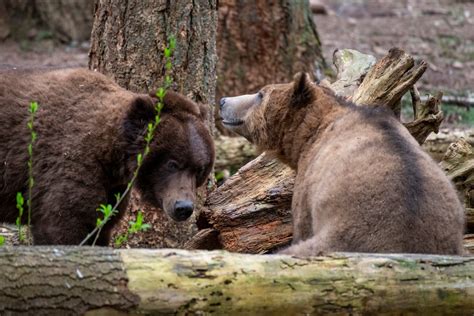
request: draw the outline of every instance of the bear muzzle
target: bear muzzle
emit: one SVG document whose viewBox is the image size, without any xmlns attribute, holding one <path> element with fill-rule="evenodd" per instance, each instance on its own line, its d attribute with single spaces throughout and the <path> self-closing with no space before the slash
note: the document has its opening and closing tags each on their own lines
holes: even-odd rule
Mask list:
<svg viewBox="0 0 474 316">
<path fill-rule="evenodd" d="M 194 207 L 193 202 L 189 200 L 177 200 L 174 206 L 173 216 L 172 216 L 174 220 L 178 221 L 182 221 L 186 220 L 192 215 Z"/>
<path fill-rule="evenodd" d="M 219 103 L 220 109 L 220 115 L 222 119 L 222 123 L 226 128 L 233 129 L 242 125 L 245 123 L 244 119 L 251 109 L 261 101 L 258 93 L 254 94 L 251 94 L 233 97 L 227 97 L 221 98 Z"/>
</svg>

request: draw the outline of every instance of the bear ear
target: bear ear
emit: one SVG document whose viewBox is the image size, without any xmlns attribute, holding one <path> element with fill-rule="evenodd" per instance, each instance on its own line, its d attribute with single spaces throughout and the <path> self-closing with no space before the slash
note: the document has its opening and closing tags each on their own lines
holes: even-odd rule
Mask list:
<svg viewBox="0 0 474 316">
<path fill-rule="evenodd" d="M 313 101 L 313 89 L 311 80 L 308 74 L 304 72 L 298 72 L 294 77 L 291 100 L 291 106 L 297 107 L 301 107 L 306 105 Z"/>
<path fill-rule="evenodd" d="M 130 142 L 134 142 L 139 136 L 143 136 L 147 127 L 148 123 L 154 120 L 156 113 L 155 107 L 152 98 L 145 96 L 139 96 L 134 99 L 130 105 L 123 124 L 125 138 Z"/>
</svg>

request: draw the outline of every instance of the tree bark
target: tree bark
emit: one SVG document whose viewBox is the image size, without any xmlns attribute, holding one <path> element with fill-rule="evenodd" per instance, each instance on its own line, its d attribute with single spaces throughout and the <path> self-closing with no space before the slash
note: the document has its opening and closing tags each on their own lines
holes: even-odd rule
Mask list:
<svg viewBox="0 0 474 316">
<path fill-rule="evenodd" d="M 115 250 L 106 248 L 96 249 L 76 247 L 5 247 L 0 249 L 0 314 L 70 315 L 179 314 L 205 314 L 214 313 L 223 315 L 242 314 L 340 314 L 437 314 L 468 315 L 474 312 L 474 282 L 471 277 L 474 272 L 474 257 L 389 254 L 380 255 L 339 253 L 310 258 L 297 258 L 281 255 L 264 256 L 233 254 L 220 251 L 206 252 L 175 250 L 147 250 L 141 249 Z"/>
<path fill-rule="evenodd" d="M 288 82 L 298 71 L 306 71 L 314 77 L 321 77 L 321 72 L 326 71 L 326 65 L 321 53 L 321 45 L 307 0 L 300 1 L 280 0 L 267 1 L 263 0 L 252 1 L 236 0 L 219 0 L 219 17 L 217 47 L 219 57 L 217 90 L 216 91 L 217 100 L 224 96 L 231 96 L 254 92 L 266 84 L 284 82 Z M 216 119 L 218 129 L 225 135 L 229 134 Z"/>
<path fill-rule="evenodd" d="M 176 48 L 172 59 L 173 69 L 171 75 L 174 82 L 172 89 L 189 97 L 195 101 L 210 105 L 210 113 L 213 113 L 216 79 L 216 63 L 217 59 L 215 43 L 217 20 L 217 0 L 174 1 L 155 0 L 151 1 L 126 0 L 128 1 L 98 0 L 95 6 L 95 18 L 92 32 L 89 67 L 101 72 L 114 79 L 119 85 L 132 91 L 146 93 L 155 91 L 164 82 L 165 66 L 163 51 L 172 35 L 176 40 Z M 128 245 L 150 247 L 179 247 L 197 231 L 193 220 L 185 223 L 176 223 L 169 219 L 162 211 L 141 203 L 137 192 L 133 192 L 130 207 L 118 230 L 126 230 L 127 222 L 140 207 L 144 212 L 146 221 L 154 227 L 150 231 L 133 237 Z M 209 125 L 212 130 L 213 117 L 209 115 Z M 205 197 L 206 193 L 204 189 L 200 195 Z"/>
<path fill-rule="evenodd" d="M 206 244 L 219 245 L 224 249 L 239 252 L 254 253 L 271 252 L 291 241 L 291 201 L 293 188 L 294 174 L 288 167 L 263 155 L 248 164 L 210 195 L 207 201 L 208 210 L 203 212 L 198 222 L 201 229 L 213 230 L 212 234 L 198 234 L 185 246 L 206 248 Z M 415 63 L 412 57 L 399 49 L 391 49 L 387 56 L 375 63 L 375 58 L 350 50 L 337 51 L 334 55 L 334 62 L 338 71 L 336 83 L 321 82 L 338 94 L 361 104 L 372 105 L 387 105 L 399 116 L 399 103 L 401 96 L 410 90 L 426 68 L 426 62 Z M 429 132 L 438 130 L 438 125 L 423 119 L 430 115 L 442 117 L 435 99 L 423 103 L 414 97 L 418 111 L 410 130 L 415 138 L 422 142 Z"/>
</svg>

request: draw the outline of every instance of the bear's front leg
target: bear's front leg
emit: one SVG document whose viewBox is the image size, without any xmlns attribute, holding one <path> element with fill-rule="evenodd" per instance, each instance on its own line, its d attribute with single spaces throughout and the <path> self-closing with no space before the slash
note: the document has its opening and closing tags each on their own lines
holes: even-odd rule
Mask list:
<svg viewBox="0 0 474 316">
<path fill-rule="evenodd" d="M 32 232 L 34 244 L 39 245 L 79 245 L 84 238 L 96 227 L 97 218 L 101 215 L 97 210 L 100 204 L 106 203 L 107 196 L 105 190 L 102 186 L 96 179 L 97 174 L 88 181 L 82 179 L 78 180 L 66 179 L 59 177 L 55 178 L 60 180 L 48 184 L 38 181 L 35 186 L 36 193 L 33 199 L 32 220 Z M 100 244 L 104 245 L 109 241 L 102 238 Z M 93 239 L 92 237 L 87 244 L 92 243 Z"/>
</svg>

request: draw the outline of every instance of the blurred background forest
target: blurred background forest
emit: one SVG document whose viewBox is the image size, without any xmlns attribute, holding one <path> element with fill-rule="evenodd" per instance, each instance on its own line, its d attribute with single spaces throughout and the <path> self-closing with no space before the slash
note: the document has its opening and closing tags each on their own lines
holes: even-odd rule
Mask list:
<svg viewBox="0 0 474 316">
<path fill-rule="evenodd" d="M 327 63 L 331 64 L 333 51 L 338 48 L 352 48 L 379 58 L 385 55 L 388 49 L 396 46 L 402 48 L 416 58 L 421 58 L 428 62 L 429 68 L 418 84 L 421 91 L 429 92 L 437 90 L 441 91 L 447 96 L 461 97 L 449 104 L 445 104 L 443 108 L 447 115 L 443 123 L 442 127 L 468 127 L 474 125 L 474 111 L 468 109 L 474 104 L 474 1 L 466 0 L 405 0 L 399 1 L 377 0 L 312 0 L 313 15 L 321 43 L 322 53 Z M 88 66 L 89 39 L 93 21 L 93 1 L 3 0 L 0 3 L 0 63 L 27 66 Z"/>
<path fill-rule="evenodd" d="M 303 0 L 248 1 L 240 0 L 220 0 L 218 7 L 217 36 L 217 71 L 216 100 L 225 95 L 252 93 L 265 84 L 290 81 L 294 73 L 302 70 L 312 73 L 316 79 L 333 78 L 336 72 L 332 65 L 333 53 L 336 49 L 351 48 L 380 59 L 393 47 L 399 47 L 416 59 L 427 61 L 428 69 L 416 84 L 422 95 L 439 91 L 444 93 L 442 108 L 445 117 L 438 134 L 431 134 L 424 146 L 437 159 L 441 159 L 449 144 L 461 136 L 474 144 L 474 0 L 310 0 L 309 5 Z M 113 37 L 96 37 L 95 47 L 90 35 L 94 21 L 94 1 L 74 0 L 0 0 L 0 63 L 25 67 L 95 67 L 96 58 L 114 59 L 114 56 L 89 56 L 91 43 L 95 54 L 102 49 L 100 41 L 115 45 Z M 129 246 L 154 247 L 179 247 L 196 231 L 167 221 L 160 212 L 147 212 L 146 221 L 152 223 L 154 228 L 149 232 L 136 237 L 129 242 Z M 228 162 L 234 158 L 228 152 L 218 150 L 216 177 L 224 179 L 257 154 L 246 142 L 239 148 L 239 163 Z M 409 121 L 414 116 L 409 95 L 402 98 L 402 120 Z M 100 71 L 112 76 L 123 86 L 132 90 L 143 89 L 132 82 L 121 82 L 113 71 L 102 68 Z M 120 17 L 116 23 L 127 22 L 126 11 L 130 2 L 125 1 L 116 9 Z M 138 16 L 131 24 L 139 25 L 142 17 Z M 143 6 L 151 10 L 155 1 Z M 137 68 L 143 78 L 149 74 Z M 222 131 L 217 121 L 217 134 Z M 126 229 L 126 219 L 120 229 Z M 138 208 L 131 207 L 131 213 Z"/>
</svg>

